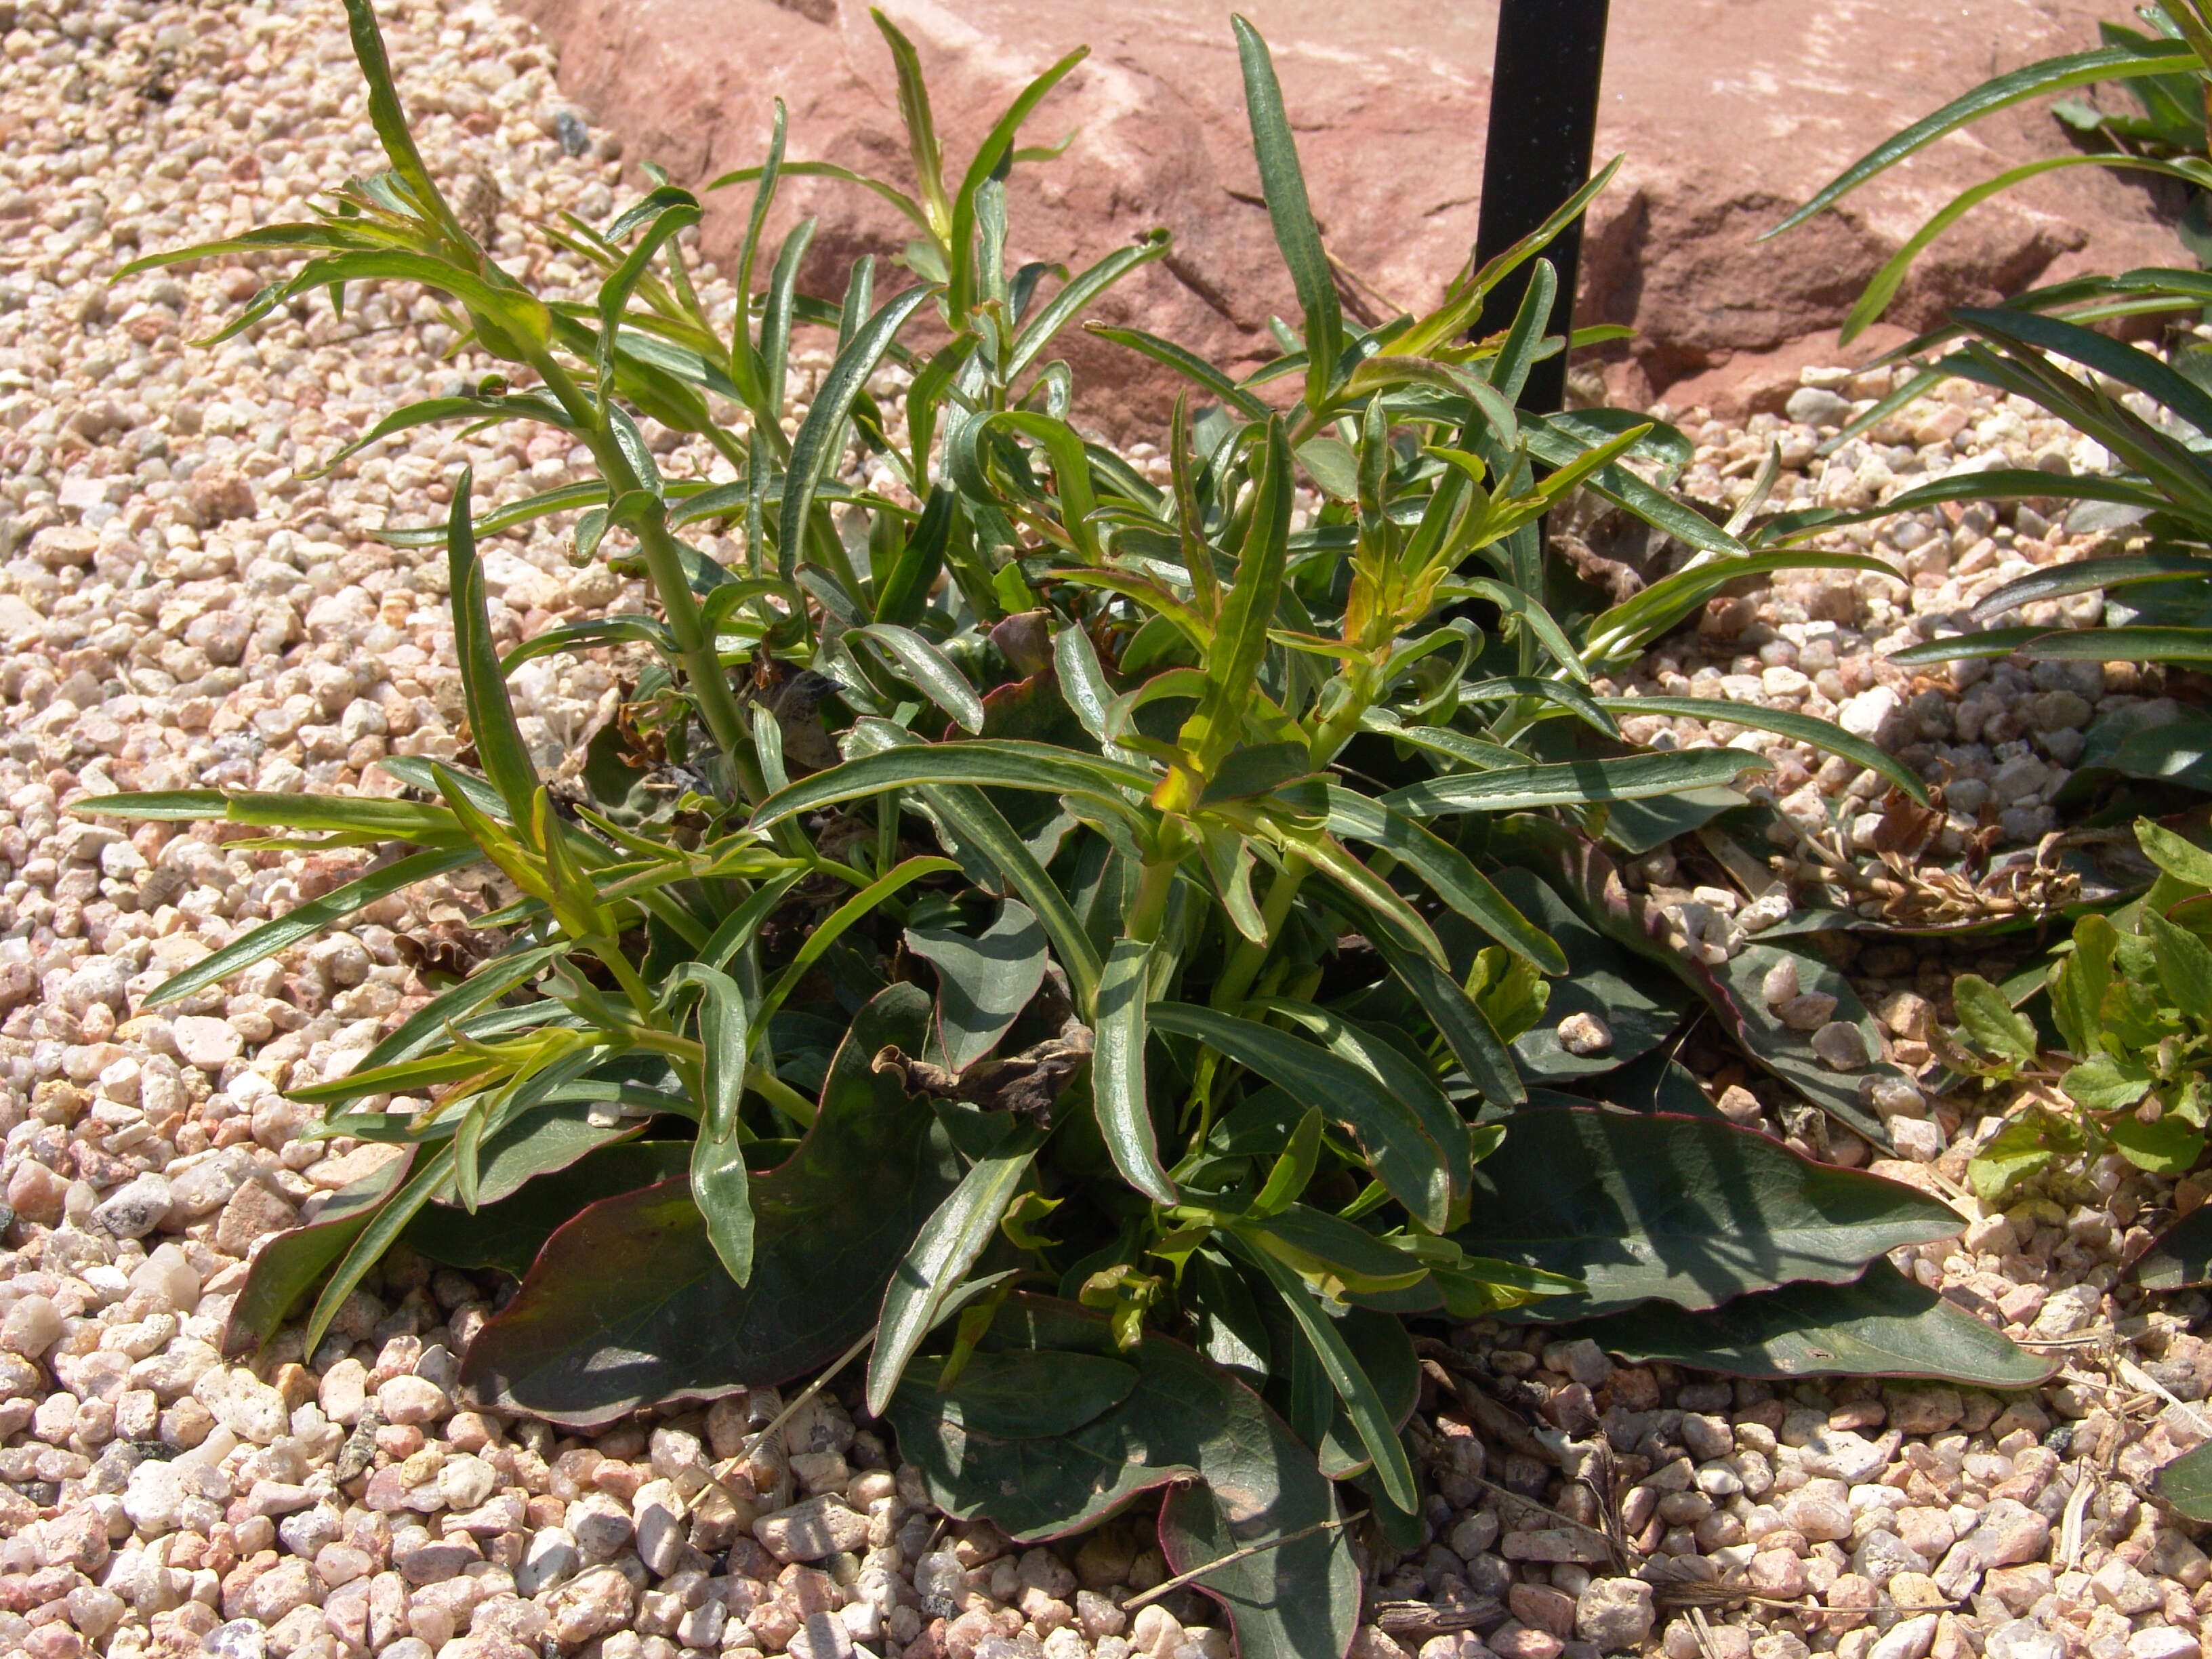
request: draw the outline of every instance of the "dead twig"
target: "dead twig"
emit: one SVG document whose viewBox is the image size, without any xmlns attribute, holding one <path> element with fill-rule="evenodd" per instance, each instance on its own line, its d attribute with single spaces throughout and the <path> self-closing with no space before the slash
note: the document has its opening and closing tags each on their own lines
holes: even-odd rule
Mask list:
<svg viewBox="0 0 2212 1659">
<path fill-rule="evenodd" d="M 1284 1535 L 1242 1547 L 1129 1597 L 1121 1604 L 1125 1612 L 1133 1612 L 1218 1570 L 1317 1534 L 1348 1527 L 1366 1517 L 1364 1510 L 1345 1516 L 1317 1522 Z"/>
</svg>

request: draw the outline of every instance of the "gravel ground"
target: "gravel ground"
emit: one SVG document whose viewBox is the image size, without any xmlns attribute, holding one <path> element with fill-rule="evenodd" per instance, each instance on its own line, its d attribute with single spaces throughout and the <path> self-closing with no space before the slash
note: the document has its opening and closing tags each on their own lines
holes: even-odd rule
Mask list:
<svg viewBox="0 0 2212 1659">
<path fill-rule="evenodd" d="M 437 555 L 384 548 L 370 532 L 438 520 L 463 463 L 500 500 L 563 481 L 583 459 L 556 435 L 417 435 L 374 449 L 327 480 L 302 475 L 390 408 L 470 374 L 430 301 L 385 291 L 334 321 L 322 301 L 211 351 L 189 347 L 259 283 L 246 269 L 196 268 L 107 284 L 131 254 L 296 216 L 313 192 L 377 166 L 336 5 L 0 3 L 0 1123 L 8 1228 L 0 1260 L 0 1652 L 472 1658 L 558 1652 L 615 1659 L 786 1653 L 800 1659 L 1226 1659 L 1226 1638 L 1188 1591 L 1128 1615 L 1118 1603 L 1164 1571 L 1133 1522 L 1050 1552 L 936 1516 L 873 1431 L 824 1397 L 761 1446 L 746 1438 L 781 1407 L 773 1390 L 584 1439 L 456 1407 L 453 1358 L 489 1312 L 486 1282 L 402 1262 L 352 1299 L 316 1353 L 288 1333 L 251 1366 L 225 1364 L 217 1344 L 252 1249 L 385 1155 L 376 1146 L 297 1138 L 313 1115 L 283 1091 L 345 1068 L 417 997 L 420 951 L 464 936 L 481 896 L 453 887 L 386 902 L 359 926 L 156 1016 L 134 1012 L 161 978 L 349 874 L 348 857 L 228 850 L 222 833 L 147 824 L 126 836 L 65 811 L 88 792 L 192 787 L 390 790 L 377 758 L 454 751 L 459 702 Z M 2145 1299 L 2118 1283 L 2122 1262 L 2185 1194 L 2109 1161 L 1984 1215 L 1960 1185 L 1981 1125 L 1956 1101 L 1898 1102 L 1896 1173 L 1957 1202 L 1966 1232 L 1899 1261 L 2065 1360 L 2056 1386 L 2021 1397 L 1867 1384 L 1783 1389 L 1609 1362 L 1591 1346 L 1477 1326 L 1438 1353 L 1416 1429 L 1432 1472 L 1432 1543 L 1378 1571 L 1360 1659 L 1571 1659 L 1661 1647 L 1672 1659 L 2195 1658 L 2212 1562 L 2139 1495 L 2149 1471 L 2212 1431 L 2202 1297 Z M 1929 860 L 2036 843 L 2089 725 L 2164 690 L 2124 666 L 1912 677 L 1882 659 L 2027 568 L 2085 551 L 2033 512 L 1966 511 L 1862 535 L 1904 579 L 1812 577 L 1713 608 L 1622 685 L 1802 708 L 1880 738 L 1945 787 Z M 506 257 L 559 285 L 580 275 L 521 228 L 564 209 L 599 220 L 615 203 L 619 151 L 559 99 L 545 48 L 489 4 L 401 0 L 386 26 L 431 163 Z M 1815 443 L 1881 384 L 1812 374 L 1785 415 L 1729 430 L 1691 412 L 1692 492 L 1728 501 L 1778 441 L 1795 498 L 1853 505 L 1956 465 L 2098 465 L 2032 410 L 1941 397 L 1825 461 Z M 1844 854 L 1873 847 L 1883 789 L 1874 777 L 1729 725 L 1648 719 L 1638 734 L 1761 746 L 1791 817 Z M 617 578 L 571 568 L 547 529 L 487 544 L 495 629 L 514 638 L 623 600 Z M 527 738 L 555 766 L 614 704 L 615 664 L 554 658 L 516 676 Z M 1902 946 L 1873 945 L 1858 958 L 1902 1063 L 1922 1063 L 1945 970 Z M 1601 1438 L 1613 1453 L 1634 1574 L 1591 1545 L 1596 1501 L 1561 1468 Z M 1714 902 L 1661 854 L 1630 878 L 1684 919 Z M 1723 1106 L 1839 1160 L 1868 1154 L 1777 1121 L 1720 1071 Z M 1499 1401 L 1529 1406 L 1547 1437 L 1500 1427 Z M 1928 899 L 1893 884 L 1845 894 L 1874 906 Z M 2030 620 L 2094 621 L 2094 595 Z M 664 467 L 707 471 L 706 457 L 671 444 Z"/>
</svg>

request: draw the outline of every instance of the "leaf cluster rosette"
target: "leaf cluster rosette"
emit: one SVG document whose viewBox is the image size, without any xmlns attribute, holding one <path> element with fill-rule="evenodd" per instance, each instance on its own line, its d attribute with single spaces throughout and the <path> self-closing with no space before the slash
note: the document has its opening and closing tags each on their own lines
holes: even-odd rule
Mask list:
<svg viewBox="0 0 2212 1659">
<path fill-rule="evenodd" d="M 109 816 L 255 825 L 276 845 L 378 849 L 367 874 L 215 952 L 154 994 L 173 1002 L 428 878 L 495 870 L 517 897 L 478 923 L 505 940 L 340 1075 L 290 1078 L 289 1094 L 328 1111 L 311 1133 L 392 1144 L 398 1156 L 256 1257 L 230 1335 L 250 1346 L 306 1305 L 308 1348 L 395 1243 L 523 1280 L 465 1354 L 464 1379 L 486 1405 L 581 1427 L 866 1360 L 862 1391 L 947 1510 L 1048 1538 L 1158 1490 L 1170 1562 L 1227 1607 L 1245 1653 L 1335 1659 L 1358 1617 L 1344 1480 L 1377 1522 L 1419 1515 L 1422 1473 L 1403 1433 L 1419 1381 L 1407 1321 L 1719 1308 L 1792 1285 L 1848 1285 L 1883 1251 L 1955 1229 L 1945 1206 L 1722 1123 L 1531 1097 L 1564 1077 L 1540 1022 L 1575 954 L 1623 949 L 1491 848 L 1508 822 L 1594 836 L 1614 809 L 1708 793 L 1765 767 L 1745 748 L 1638 752 L 1592 684 L 1735 581 L 1798 564 L 1882 570 L 1855 554 L 1760 553 L 1668 493 L 1688 442 L 1655 420 L 1516 408 L 1557 285 L 1543 252 L 1610 177 L 1610 167 L 1523 243 L 1460 275 L 1432 312 L 1358 325 L 1338 299 L 1265 43 L 1236 28 L 1265 199 L 1299 306 L 1279 358 L 1239 378 L 1136 327 L 1094 331 L 1186 379 L 1158 483 L 1081 431 L 1058 340 L 1101 294 L 1166 252 L 1155 234 L 1081 271 L 1007 262 L 1007 175 L 1051 158 L 1020 138 L 1079 52 L 1025 87 L 963 167 L 947 167 L 914 49 L 888 21 L 914 174 L 896 184 L 787 156 L 779 108 L 764 162 L 710 185 L 751 188 L 730 321 L 705 304 L 686 242 L 702 204 L 664 177 L 608 223 L 546 229 L 601 277 L 592 302 L 542 300 L 471 237 L 414 149 L 368 0 L 347 1 L 388 172 L 349 184 L 312 219 L 140 262 L 273 254 L 298 260 L 226 332 L 316 291 L 406 281 L 445 295 L 466 349 L 504 365 L 467 392 L 401 409 L 329 462 L 428 423 L 550 425 L 592 457 L 591 479 L 487 507 L 463 473 L 446 525 L 388 529 L 393 543 L 445 547 L 473 763 L 390 759 L 398 799 L 189 792 L 88 802 Z M 569 623 L 495 651 L 478 542 L 565 515 L 576 556 L 644 574 L 657 611 Z M 545 653 L 601 649 L 631 664 L 626 706 L 560 785 L 540 777 L 506 691 L 514 668 Z M 811 223 L 768 242 L 781 180 L 841 178 L 888 201 L 915 234 L 888 273 L 860 258 L 834 301 L 799 292 Z M 1596 599 L 1545 559 L 1539 520 L 1573 490 L 1593 491 L 1674 538 L 1676 568 L 1625 600 Z M 1725 987 L 1681 984 L 1646 961 L 1602 982 L 1638 987 L 1620 1052 L 1565 1079 L 1597 1090 Z M 782 424 L 799 330 L 836 343 L 794 432 Z M 1778 714 L 1781 732 L 1919 781 L 1835 727 Z M 1507 329 L 1470 338 L 1487 294 L 1525 266 L 1528 296 Z M 713 475 L 665 475 L 658 433 L 692 434 L 715 454 Z M 1589 1187 L 1581 1233 L 1556 1204 L 1570 1176 Z M 732 565 L 694 544 L 703 526 L 743 544 Z"/>
</svg>

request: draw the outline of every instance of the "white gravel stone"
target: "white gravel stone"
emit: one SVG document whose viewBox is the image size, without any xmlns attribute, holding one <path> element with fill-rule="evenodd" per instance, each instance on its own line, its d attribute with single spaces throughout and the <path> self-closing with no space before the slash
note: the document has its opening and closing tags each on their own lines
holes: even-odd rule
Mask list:
<svg viewBox="0 0 2212 1659">
<path fill-rule="evenodd" d="M 1558 1022 L 1556 1035 L 1561 1048 L 1577 1057 L 1591 1057 L 1603 1054 L 1612 1048 L 1613 1040 L 1612 1032 L 1602 1019 L 1588 1012 L 1577 1012 Z"/>
<path fill-rule="evenodd" d="M 1862 1069 L 1869 1063 L 1869 1056 L 1864 1034 L 1856 1024 L 1844 1021 L 1830 1021 L 1812 1032 L 1811 1045 L 1822 1063 L 1833 1071 L 1846 1072 Z"/>
</svg>

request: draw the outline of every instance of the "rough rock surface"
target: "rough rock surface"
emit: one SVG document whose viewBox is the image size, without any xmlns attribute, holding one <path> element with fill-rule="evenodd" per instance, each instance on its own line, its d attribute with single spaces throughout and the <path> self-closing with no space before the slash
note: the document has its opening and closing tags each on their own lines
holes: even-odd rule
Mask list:
<svg viewBox="0 0 2212 1659">
<path fill-rule="evenodd" d="M 1901 0 L 1639 0 L 1613 8 L 1599 151 L 1628 161 L 1591 220 L 1581 320 L 1631 323 L 1642 337 L 1614 381 L 1640 401 L 1685 378 L 1723 372 L 1673 400 L 1721 405 L 1748 374 L 1778 404 L 1805 353 L 1777 380 L 1743 362 L 1836 326 L 1870 274 L 1933 208 L 1999 167 L 2064 149 L 2067 137 L 2037 103 L 1948 141 L 1783 242 L 1753 240 L 1861 153 L 1996 70 L 2094 45 L 2096 22 L 2132 17 L 2124 0 L 1960 0 L 1932 9 Z M 1027 129 L 1031 143 L 1076 137 L 1058 162 L 1016 169 L 1011 192 L 1018 256 L 1091 260 L 1158 224 L 1173 232 L 1176 250 L 1106 308 L 1224 362 L 1272 356 L 1268 314 L 1297 315 L 1258 192 L 1225 0 L 1139 0 L 1079 9 L 997 0 L 890 0 L 885 9 L 916 41 L 953 163 L 964 161 L 1018 87 L 1078 44 L 1094 49 Z M 1431 302 L 1466 259 L 1475 234 L 1497 7 L 1386 0 L 1343 6 L 1278 3 L 1245 6 L 1273 45 L 1319 219 L 1347 270 L 1403 305 Z M 561 50 L 561 84 L 622 137 L 633 160 L 655 160 L 691 184 L 759 161 L 775 95 L 790 108 L 790 153 L 909 181 L 890 58 L 860 0 L 515 0 Z M 2041 277 L 2172 259 L 2175 246 L 2152 193 L 2076 168 L 1978 210 L 1924 258 L 1894 317 L 1913 327 L 1960 301 L 1984 302 Z M 881 201 L 849 185 L 793 180 L 786 219 L 817 215 L 817 270 L 861 246 L 894 253 L 912 231 Z M 1127 389 L 1113 415 L 1149 410 L 1162 391 L 1137 361 L 1089 344 L 1079 376 L 1095 389 L 1102 370 Z M 733 191 L 709 211 L 708 247 L 725 254 L 742 233 L 747 192 Z"/>
</svg>

